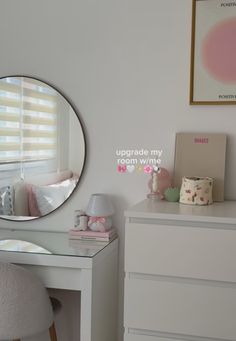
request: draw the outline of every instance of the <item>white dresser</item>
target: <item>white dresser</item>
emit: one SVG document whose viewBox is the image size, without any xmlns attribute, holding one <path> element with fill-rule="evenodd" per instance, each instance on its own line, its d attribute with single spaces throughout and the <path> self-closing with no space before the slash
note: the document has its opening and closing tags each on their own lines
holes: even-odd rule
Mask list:
<svg viewBox="0 0 236 341">
<path fill-rule="evenodd" d="M 126 211 L 125 246 L 125 304 L 124 313 L 125 341 L 197 341 L 236 340 L 236 202 L 215 203 L 209 206 L 192 206 L 161 201 L 157 202 L 147 199 Z"/>
</svg>

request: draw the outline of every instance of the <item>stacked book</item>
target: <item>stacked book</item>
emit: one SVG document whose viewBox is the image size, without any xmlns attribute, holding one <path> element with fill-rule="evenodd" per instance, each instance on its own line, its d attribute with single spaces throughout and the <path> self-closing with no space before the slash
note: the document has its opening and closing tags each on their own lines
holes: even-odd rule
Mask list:
<svg viewBox="0 0 236 341">
<path fill-rule="evenodd" d="M 117 236 L 116 227 L 115 229 L 114 227 L 109 230 L 104 232 L 93 231 L 89 230 L 84 230 L 86 231 L 75 229 L 77 228 L 71 229 L 69 231 L 69 238 L 72 239 L 76 239 L 88 241 L 101 241 L 108 242 L 116 238 Z"/>
</svg>

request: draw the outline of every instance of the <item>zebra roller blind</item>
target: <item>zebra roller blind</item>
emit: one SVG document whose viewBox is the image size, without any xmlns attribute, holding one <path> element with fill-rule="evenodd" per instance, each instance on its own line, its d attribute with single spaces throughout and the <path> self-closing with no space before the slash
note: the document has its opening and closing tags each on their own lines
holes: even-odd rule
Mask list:
<svg viewBox="0 0 236 341">
<path fill-rule="evenodd" d="M 45 84 L 34 79 L 21 77 L 9 77 L 0 79 L 0 164 L 44 160 L 56 158 L 57 150 L 57 94 L 55 90 Z"/>
</svg>

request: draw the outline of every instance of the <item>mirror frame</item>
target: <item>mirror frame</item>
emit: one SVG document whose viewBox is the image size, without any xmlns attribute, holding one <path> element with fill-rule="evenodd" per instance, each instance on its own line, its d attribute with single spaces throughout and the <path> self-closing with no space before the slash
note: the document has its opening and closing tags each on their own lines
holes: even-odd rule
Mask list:
<svg viewBox="0 0 236 341">
<path fill-rule="evenodd" d="M 44 215 L 30 219 L 12 219 L 0 216 L 0 220 L 16 223 L 27 222 L 31 223 L 40 219 L 42 219 L 54 213 L 63 207 L 65 203 L 67 203 L 70 199 L 75 193 L 79 186 L 80 181 L 83 176 L 87 159 L 87 147 L 86 136 L 85 132 L 84 125 L 78 112 L 79 112 L 74 105 L 63 92 L 49 82 L 37 77 L 19 74 L 16 75 L 10 75 L 2 76 L 1 75 L 0 80 L 6 78 L 23 77 L 32 79 L 43 83 L 50 87 L 61 95 L 70 106 L 74 112 L 79 122 L 81 129 L 83 137 L 84 143 L 84 158 L 82 168 L 80 174 L 80 176 L 76 185 L 67 199 L 65 199 L 63 203 L 50 212 Z"/>
</svg>

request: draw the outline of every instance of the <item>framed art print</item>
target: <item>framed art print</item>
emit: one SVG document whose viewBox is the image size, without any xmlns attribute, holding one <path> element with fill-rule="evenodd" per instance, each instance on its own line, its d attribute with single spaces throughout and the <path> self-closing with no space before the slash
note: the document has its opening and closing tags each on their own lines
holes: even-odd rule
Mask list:
<svg viewBox="0 0 236 341">
<path fill-rule="evenodd" d="M 236 1 L 230 0 L 193 0 L 192 7 L 192 34 L 191 57 L 190 104 L 236 104 Z"/>
</svg>

